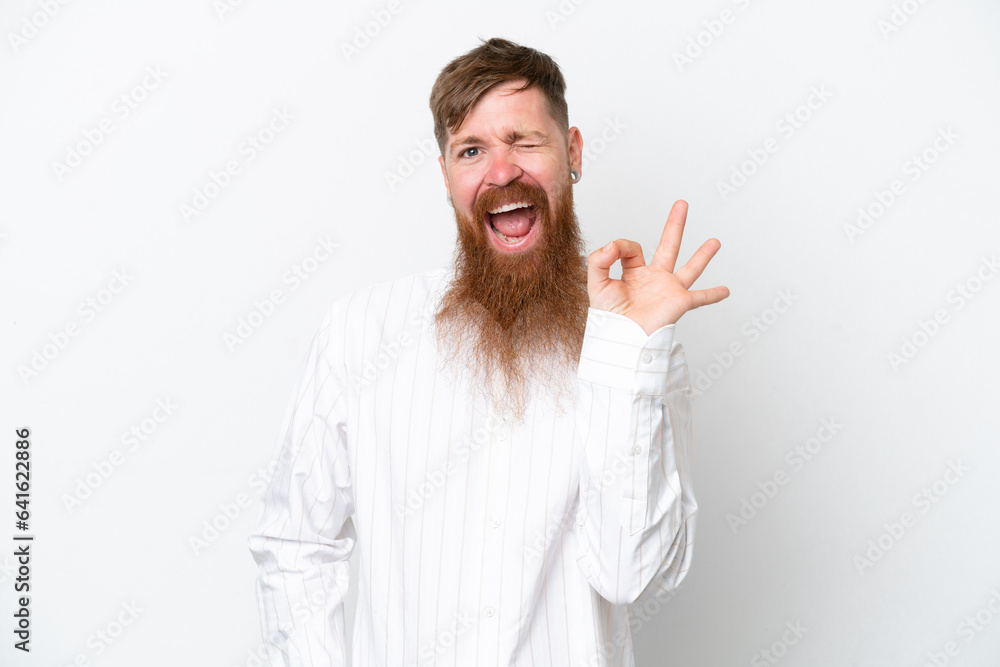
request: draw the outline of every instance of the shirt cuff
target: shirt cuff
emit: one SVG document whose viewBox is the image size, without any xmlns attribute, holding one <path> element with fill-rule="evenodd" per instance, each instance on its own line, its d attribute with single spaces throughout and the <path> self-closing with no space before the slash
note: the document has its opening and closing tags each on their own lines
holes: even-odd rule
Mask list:
<svg viewBox="0 0 1000 667">
<path fill-rule="evenodd" d="M 668 388 L 668 372 L 676 324 L 665 325 L 648 336 L 639 324 L 626 316 L 589 307 L 578 372 L 579 379 L 643 395 L 666 395 Z"/>
</svg>

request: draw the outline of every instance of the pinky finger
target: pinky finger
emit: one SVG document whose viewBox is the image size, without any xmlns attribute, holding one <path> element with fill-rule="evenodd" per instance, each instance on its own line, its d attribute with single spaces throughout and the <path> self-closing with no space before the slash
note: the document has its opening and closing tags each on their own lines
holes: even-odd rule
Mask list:
<svg viewBox="0 0 1000 667">
<path fill-rule="evenodd" d="M 699 290 L 690 292 L 693 298 L 693 308 L 717 303 L 730 296 L 730 292 L 728 288 L 724 286 L 719 286 L 711 288 Z"/>
</svg>

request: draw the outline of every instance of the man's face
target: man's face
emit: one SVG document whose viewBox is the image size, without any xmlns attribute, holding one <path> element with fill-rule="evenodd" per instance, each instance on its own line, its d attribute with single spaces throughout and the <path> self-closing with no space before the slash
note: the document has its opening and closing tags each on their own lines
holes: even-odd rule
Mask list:
<svg viewBox="0 0 1000 667">
<path fill-rule="evenodd" d="M 550 116 L 543 94 L 534 88 L 514 93 L 521 81 L 494 87 L 478 101 L 457 131 L 450 134 L 441 163 L 447 189 L 453 200 L 457 225 L 456 276 L 443 298 L 437 316 L 438 334 L 454 349 L 461 368 L 472 372 L 472 387 L 485 387 L 494 405 L 506 405 L 519 416 L 527 403 L 531 385 L 552 388 L 578 360 L 585 325 L 588 302 L 585 249 L 573 207 L 570 169 L 580 169 L 582 142 L 578 129 L 561 130 Z"/>
<path fill-rule="evenodd" d="M 459 219 L 467 219 L 482 229 L 475 234 L 480 238 L 486 239 L 498 254 L 511 256 L 504 264 L 512 267 L 525 262 L 537 266 L 541 260 L 540 252 L 530 252 L 539 245 L 541 234 L 552 233 L 537 224 L 561 200 L 565 201 L 570 182 L 570 169 L 581 169 L 582 139 L 578 129 L 562 130 L 550 114 L 545 96 L 536 86 L 514 93 L 524 81 L 513 81 L 495 86 L 480 99 L 455 133 L 449 132 L 444 155 L 439 158 L 447 189 Z M 530 205 L 503 212 L 503 205 L 511 206 Z"/>
</svg>

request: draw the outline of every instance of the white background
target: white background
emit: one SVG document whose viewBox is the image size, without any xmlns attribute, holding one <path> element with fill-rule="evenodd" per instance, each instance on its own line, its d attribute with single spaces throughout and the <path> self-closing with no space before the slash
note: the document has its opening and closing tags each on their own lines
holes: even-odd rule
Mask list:
<svg viewBox="0 0 1000 667">
<path fill-rule="evenodd" d="M 230 11 L 209 0 L 150 3 L 107 0 L 66 4 L 6 1 L 0 11 L 0 278 L 3 474 L 0 531 L 0 663 L 7 665 L 253 665 L 261 640 L 247 537 L 258 517 L 261 471 L 276 451 L 280 423 L 300 361 L 327 305 L 356 288 L 446 264 L 455 244 L 454 222 L 434 155 L 421 152 L 433 132 L 427 97 L 440 68 L 487 37 L 504 36 L 552 54 L 565 73 L 570 114 L 592 155 L 574 192 L 589 250 L 619 236 L 640 241 L 650 257 L 673 200 L 690 202 L 682 262 L 708 237 L 720 238 L 723 247 L 696 286 L 727 285 L 730 299 L 686 315 L 677 328 L 700 392 L 695 405 L 695 479 L 699 511 L 694 567 L 673 598 L 650 605 L 635 640 L 637 665 L 763 665 L 772 647 L 784 665 L 920 666 L 952 640 L 948 665 L 994 665 L 1000 654 L 1000 579 L 997 388 L 1000 281 L 989 262 L 998 258 L 1000 7 L 988 0 L 943 2 L 749 0 L 681 3 L 513 2 L 491 5 L 401 0 L 392 14 L 385 3 L 243 2 Z M 13 650 L 14 428 L 32 430 L 31 655 Z M 275 289 L 283 299 L 239 346 L 224 340 Z M 182 212 L 232 159 L 241 169 L 192 216 Z M 131 622 L 109 646 L 96 638 L 120 618 Z M 321 237 L 338 246 L 326 261 L 308 262 Z M 291 118 L 278 133 L 263 132 L 277 109 Z M 151 420 L 159 400 L 177 405 L 161 424 Z M 819 434 L 809 461 L 786 458 Z M 249 160 L 246 140 L 259 134 L 270 141 Z M 145 439 L 131 449 L 122 433 L 146 426 Z M 285 279 L 296 265 L 314 269 L 303 283 Z M 358 38 L 377 11 L 392 19 Z M 808 630 L 784 644 L 786 622 Z M 859 227 L 859 206 L 880 214 Z M 103 120 L 111 131 L 89 146 Z M 927 151 L 925 171 L 911 161 Z M 830 439 L 822 420 L 839 423 Z"/>
</svg>

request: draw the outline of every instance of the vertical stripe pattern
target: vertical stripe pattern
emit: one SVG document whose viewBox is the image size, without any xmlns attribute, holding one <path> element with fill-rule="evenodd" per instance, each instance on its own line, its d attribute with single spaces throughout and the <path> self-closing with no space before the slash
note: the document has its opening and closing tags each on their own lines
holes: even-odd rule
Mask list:
<svg viewBox="0 0 1000 667">
<path fill-rule="evenodd" d="M 353 665 L 389 667 L 532 665 L 628 666 L 634 664 L 627 606 L 644 594 L 678 586 L 691 564 L 696 508 L 691 479 L 691 393 L 684 354 L 671 324 L 649 335 L 625 316 L 589 309 L 573 404 L 561 411 L 543 394 L 535 395 L 520 422 L 491 410 L 481 395 L 449 370 L 435 340 L 432 315 L 453 273 L 445 268 L 363 288 L 332 305 L 311 343 L 285 413 L 272 476 L 249 548 L 258 566 L 256 592 L 265 644 L 274 667 L 347 665 L 349 640 Z M 345 595 L 352 584 L 358 592 L 352 638 L 345 637 Z M 358 549 L 360 581 L 350 582 L 349 557 Z"/>
</svg>

